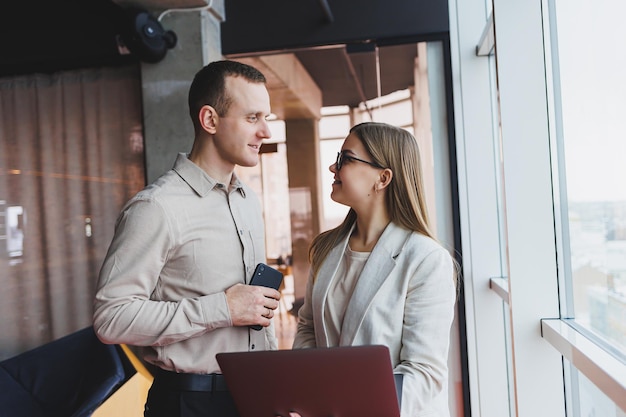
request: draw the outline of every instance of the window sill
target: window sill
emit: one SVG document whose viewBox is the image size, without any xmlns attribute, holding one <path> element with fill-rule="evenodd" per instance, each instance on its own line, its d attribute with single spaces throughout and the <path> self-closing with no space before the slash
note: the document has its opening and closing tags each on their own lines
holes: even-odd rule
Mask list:
<svg viewBox="0 0 626 417">
<path fill-rule="evenodd" d="M 617 358 L 577 331 L 563 319 L 541 319 L 541 325 L 542 337 L 560 352 L 562 356 L 566 359 L 592 382 L 622 410 L 626 410 L 626 363 Z"/>
</svg>

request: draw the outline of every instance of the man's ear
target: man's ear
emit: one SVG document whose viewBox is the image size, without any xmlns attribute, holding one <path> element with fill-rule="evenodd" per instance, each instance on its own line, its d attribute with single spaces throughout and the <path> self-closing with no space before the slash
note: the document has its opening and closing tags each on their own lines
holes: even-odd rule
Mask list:
<svg viewBox="0 0 626 417">
<path fill-rule="evenodd" d="M 218 123 L 219 117 L 216 111 L 213 107 L 208 105 L 203 105 L 198 114 L 200 125 L 204 130 L 210 134 L 214 134 Z"/>
</svg>

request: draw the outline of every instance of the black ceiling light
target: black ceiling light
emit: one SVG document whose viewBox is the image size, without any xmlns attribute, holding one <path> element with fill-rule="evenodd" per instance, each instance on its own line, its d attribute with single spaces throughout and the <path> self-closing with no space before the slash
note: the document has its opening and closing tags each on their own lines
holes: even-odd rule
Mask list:
<svg viewBox="0 0 626 417">
<path fill-rule="evenodd" d="M 138 8 L 131 8 L 124 11 L 125 16 L 121 33 L 121 39 L 130 52 L 135 55 L 144 62 L 155 63 L 160 61 L 165 57 L 167 50 L 173 48 L 177 42 L 177 36 L 173 31 L 164 29 L 158 20 L 146 11 Z"/>
</svg>

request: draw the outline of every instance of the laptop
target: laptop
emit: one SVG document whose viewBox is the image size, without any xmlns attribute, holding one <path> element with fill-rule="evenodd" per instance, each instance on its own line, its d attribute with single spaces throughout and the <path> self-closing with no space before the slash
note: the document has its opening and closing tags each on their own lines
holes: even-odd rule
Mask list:
<svg viewBox="0 0 626 417">
<path fill-rule="evenodd" d="M 287 416 L 290 411 L 298 412 L 302 417 L 400 417 L 399 400 L 401 392 L 401 379 L 394 378 L 388 347 L 379 345 L 245 352 L 218 353 L 216 357 L 241 417 L 266 417 Z"/>
</svg>

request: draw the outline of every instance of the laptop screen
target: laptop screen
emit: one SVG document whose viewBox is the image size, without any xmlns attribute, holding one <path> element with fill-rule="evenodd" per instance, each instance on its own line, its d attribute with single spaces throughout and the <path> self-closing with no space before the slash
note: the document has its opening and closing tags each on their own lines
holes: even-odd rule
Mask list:
<svg viewBox="0 0 626 417">
<path fill-rule="evenodd" d="M 401 387 L 396 388 L 388 347 L 376 345 L 290 350 L 220 353 L 216 357 L 241 417 L 264 417 L 287 416 L 290 411 L 296 411 L 303 417 L 398 417 Z"/>
</svg>

